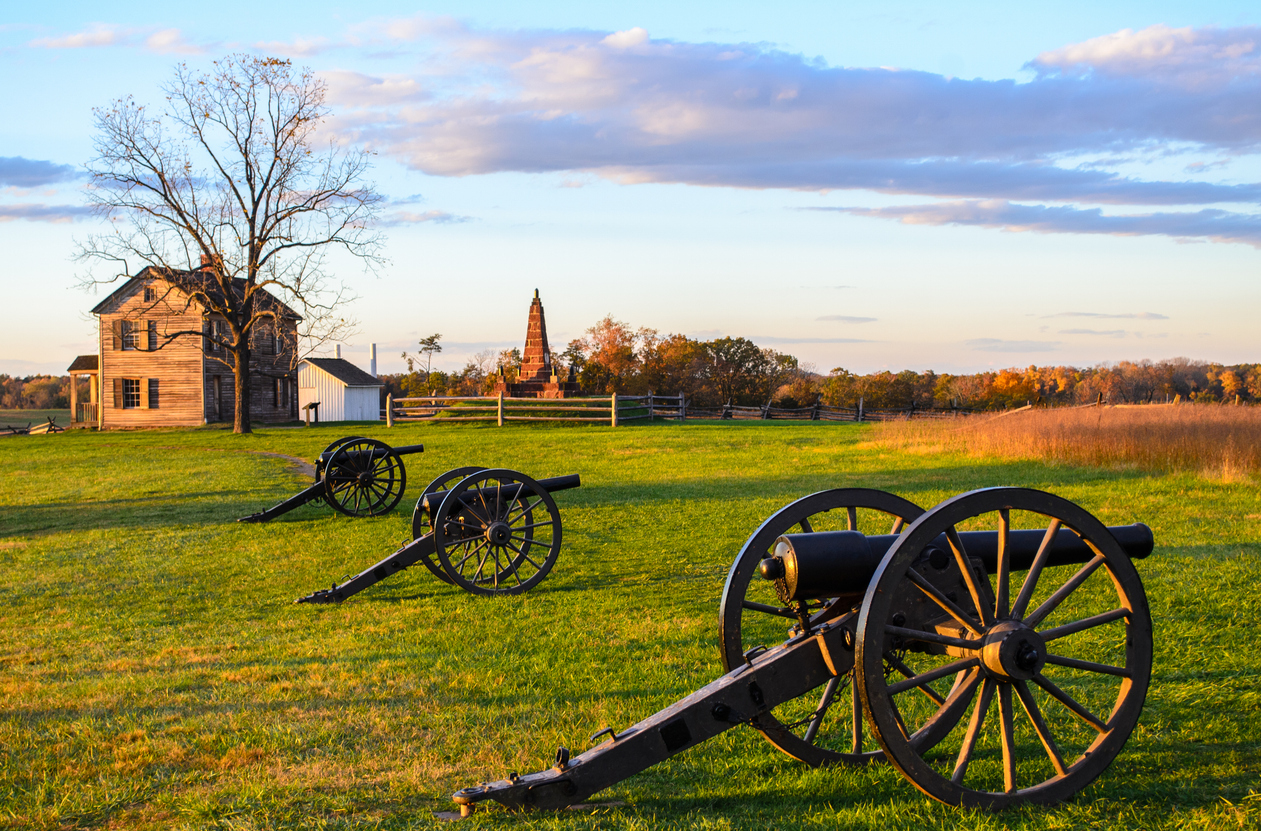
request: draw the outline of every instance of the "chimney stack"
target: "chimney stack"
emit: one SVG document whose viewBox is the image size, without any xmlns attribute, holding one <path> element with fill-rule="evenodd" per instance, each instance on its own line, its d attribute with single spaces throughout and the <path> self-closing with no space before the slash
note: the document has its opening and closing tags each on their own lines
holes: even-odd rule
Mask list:
<svg viewBox="0 0 1261 831">
<path fill-rule="evenodd" d="M 336 359 L 342 359 L 341 349 L 341 345 L 337 343 L 336 347 Z"/>
<path fill-rule="evenodd" d="M 377 344 L 372 342 L 370 352 L 370 373 L 373 377 L 377 377 Z"/>
</svg>

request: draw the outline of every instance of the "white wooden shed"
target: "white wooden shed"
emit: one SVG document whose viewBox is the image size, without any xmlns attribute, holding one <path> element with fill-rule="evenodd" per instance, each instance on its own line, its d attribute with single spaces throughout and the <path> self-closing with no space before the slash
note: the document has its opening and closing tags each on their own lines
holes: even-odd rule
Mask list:
<svg viewBox="0 0 1261 831">
<path fill-rule="evenodd" d="M 318 416 L 320 423 L 344 421 L 379 421 L 381 416 L 380 390 L 385 383 L 342 358 L 307 358 L 300 362 L 298 368 L 298 403 L 300 409 L 310 403 L 319 402 Z"/>
</svg>

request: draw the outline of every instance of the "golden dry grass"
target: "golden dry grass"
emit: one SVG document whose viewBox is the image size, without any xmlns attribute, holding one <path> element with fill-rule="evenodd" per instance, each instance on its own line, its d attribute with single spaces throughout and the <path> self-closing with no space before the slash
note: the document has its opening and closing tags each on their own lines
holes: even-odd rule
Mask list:
<svg viewBox="0 0 1261 831">
<path fill-rule="evenodd" d="M 1233 481 L 1251 479 L 1261 473 L 1261 408 L 1249 406 L 1195 405 L 1153 405 L 1032 410 L 989 416 L 978 416 L 962 421 L 924 421 L 886 422 L 875 425 L 876 442 L 912 451 L 963 450 L 974 455 L 1029 459 L 1112 468 L 1132 468 L 1163 472 L 1191 472 L 1210 479 Z"/>
</svg>

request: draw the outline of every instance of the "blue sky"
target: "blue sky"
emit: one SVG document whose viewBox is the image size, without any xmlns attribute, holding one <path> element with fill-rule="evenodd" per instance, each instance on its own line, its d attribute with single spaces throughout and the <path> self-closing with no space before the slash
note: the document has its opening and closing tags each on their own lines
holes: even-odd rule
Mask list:
<svg viewBox="0 0 1261 831">
<path fill-rule="evenodd" d="M 125 95 L 156 104 L 176 62 L 200 68 L 235 50 L 288 57 L 328 81 L 332 135 L 376 152 L 372 179 L 390 202 L 384 216 L 389 264 L 374 277 L 352 260 L 333 263 L 360 296 L 350 310 L 361 324 L 343 353 L 365 366 L 368 343 L 379 343 L 381 371 L 400 370 L 399 353 L 435 331 L 444 335 L 439 367 L 458 368 L 475 351 L 522 344 L 532 289 L 539 288 L 556 350 L 607 313 L 631 324 L 703 338 L 735 334 L 795 355 L 817 369 L 974 371 L 987 368 L 1185 356 L 1229 363 L 1261 360 L 1256 332 L 1261 303 L 1261 8 L 1254 3 L 871 4 L 805 3 L 521 3 L 339 4 L 226 4 L 209 14 L 167 4 L 53 4 L 7 9 L 0 27 L 0 243 L 6 253 L 0 309 L 0 373 L 62 372 L 75 355 L 94 351 L 93 296 L 74 287 L 88 266 L 71 260 L 74 244 L 97 225 L 84 211 L 82 166 L 94 156 L 92 110 Z"/>
</svg>

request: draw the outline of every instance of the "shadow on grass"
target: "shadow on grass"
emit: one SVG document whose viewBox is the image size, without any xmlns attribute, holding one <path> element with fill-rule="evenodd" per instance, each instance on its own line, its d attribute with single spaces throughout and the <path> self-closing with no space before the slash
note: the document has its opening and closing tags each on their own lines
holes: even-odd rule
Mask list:
<svg viewBox="0 0 1261 831">
<path fill-rule="evenodd" d="M 697 500 L 763 499 L 787 494 L 784 504 L 799 496 L 835 487 L 868 487 L 889 490 L 914 500 L 917 493 L 957 492 L 990 485 L 1036 485 L 1049 488 L 1092 482 L 1144 479 L 1154 475 L 1135 471 L 1105 471 L 1077 468 L 1050 468 L 1032 463 L 989 461 L 980 464 L 922 465 L 914 470 L 901 470 L 769 475 L 750 471 L 691 481 L 605 483 L 586 481 L 581 489 L 558 496 L 563 516 L 564 505 L 603 508 Z M 0 537 L 51 531 L 168 527 L 173 521 L 186 525 L 221 525 L 275 505 L 295 494 L 293 487 L 277 487 L 269 499 L 226 490 L 181 494 L 178 498 L 168 495 L 1 507 L 7 517 Z M 305 522 L 332 511 L 320 503 L 311 503 L 271 522 Z M 400 506 L 415 504 L 405 494 Z M 413 500 L 420 495 L 420 487 L 412 487 Z M 199 504 L 195 500 L 218 500 L 210 504 Z"/>
</svg>

